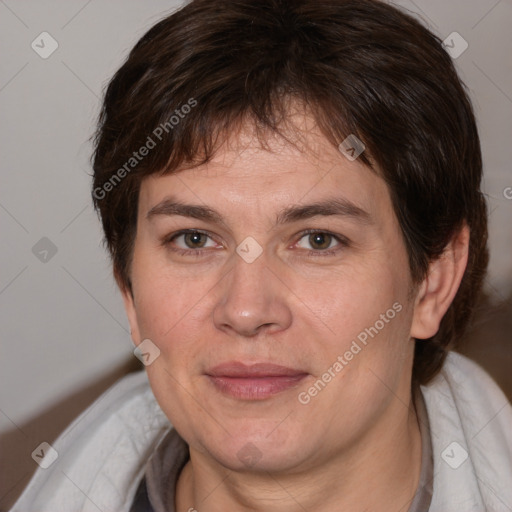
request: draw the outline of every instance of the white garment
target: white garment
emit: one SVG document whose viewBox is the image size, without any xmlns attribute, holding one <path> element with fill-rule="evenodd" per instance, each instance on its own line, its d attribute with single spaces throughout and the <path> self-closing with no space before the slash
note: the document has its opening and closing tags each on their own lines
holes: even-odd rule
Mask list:
<svg viewBox="0 0 512 512">
<path fill-rule="evenodd" d="M 149 386 L 146 373 L 142 371 L 124 377 L 103 394 L 68 427 L 52 446 L 58 453 L 58 459 L 46 469 L 38 468 L 29 484 L 10 512 L 128 512 L 145 469 L 145 464 L 158 443 L 172 427 L 157 403 Z M 512 407 L 494 381 L 476 364 L 463 356 L 453 352 L 448 355 L 442 370 L 429 385 L 421 387 L 428 413 L 432 440 L 434 479 L 434 490 L 429 512 L 512 512 Z"/>
</svg>

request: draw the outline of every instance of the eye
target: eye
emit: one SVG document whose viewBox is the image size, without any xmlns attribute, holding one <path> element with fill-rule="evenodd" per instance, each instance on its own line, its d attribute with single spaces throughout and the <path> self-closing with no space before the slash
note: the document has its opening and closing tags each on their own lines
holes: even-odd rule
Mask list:
<svg viewBox="0 0 512 512">
<path fill-rule="evenodd" d="M 310 254 L 315 253 L 322 253 L 322 255 L 334 254 L 343 247 L 347 247 L 349 243 L 347 239 L 339 235 L 335 235 L 331 233 L 317 230 L 308 230 L 303 232 L 301 237 L 295 246 L 308 250 Z"/>
<path fill-rule="evenodd" d="M 162 245 L 167 246 L 172 250 L 182 254 L 193 254 L 203 253 L 202 249 L 206 249 L 217 246 L 216 242 L 206 233 L 198 230 L 182 230 L 167 237 L 162 241 Z"/>
</svg>

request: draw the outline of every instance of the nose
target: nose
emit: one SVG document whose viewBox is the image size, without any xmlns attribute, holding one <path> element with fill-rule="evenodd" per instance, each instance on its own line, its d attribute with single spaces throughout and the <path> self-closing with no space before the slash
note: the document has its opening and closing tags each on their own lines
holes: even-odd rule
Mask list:
<svg viewBox="0 0 512 512">
<path fill-rule="evenodd" d="M 288 328 L 292 321 L 292 315 L 287 300 L 289 292 L 285 285 L 270 268 L 264 254 L 249 264 L 236 254 L 234 256 L 234 266 L 222 281 L 222 287 L 218 302 L 215 306 L 213 314 L 214 323 L 217 328 L 227 333 L 245 337 L 254 337 L 259 334 L 272 334 Z"/>
</svg>

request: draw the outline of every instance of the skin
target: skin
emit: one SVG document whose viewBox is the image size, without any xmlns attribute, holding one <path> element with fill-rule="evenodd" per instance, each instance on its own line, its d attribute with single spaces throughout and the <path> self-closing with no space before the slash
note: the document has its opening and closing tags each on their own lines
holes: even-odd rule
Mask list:
<svg viewBox="0 0 512 512">
<path fill-rule="evenodd" d="M 415 288 L 411 280 L 406 250 L 386 185 L 380 177 L 357 160 L 350 162 L 322 136 L 308 115 L 293 119 L 300 135 L 293 145 L 271 135 L 264 150 L 249 125 L 229 138 L 208 164 L 163 176 L 152 175 L 143 181 L 140 191 L 137 228 L 131 272 L 133 296 L 123 288 L 123 295 L 135 345 L 148 337 L 161 350 L 160 356 L 146 368 L 153 393 L 166 415 L 190 447 L 190 460 L 177 481 L 177 511 L 321 511 L 406 510 L 417 488 L 420 473 L 421 438 L 410 393 L 414 340 L 433 335 L 455 294 L 466 264 L 468 235 L 466 227 L 456 236 L 440 259 L 432 264 L 428 277 Z M 242 400 L 223 395 L 203 373 L 210 367 L 231 360 L 274 363 L 303 370 L 310 375 L 296 386 L 264 400 Z M 403 307 L 306 406 L 298 401 L 298 394 L 308 390 L 351 346 L 352 341 L 397 302 Z M 286 207 L 315 203 L 330 198 L 344 198 L 369 214 L 367 220 L 346 215 L 318 216 L 276 225 L 277 214 Z M 221 222 L 164 214 L 147 215 L 149 210 L 170 197 L 183 203 L 210 207 L 220 214 Z M 253 263 L 247 263 L 235 250 L 247 236 L 253 237 L 264 251 Z M 256 447 L 260 459 L 251 467 L 236 454 L 250 443 Z M 310 228 L 348 239 L 347 246 L 325 235 L 320 244 L 302 231 Z M 195 239 L 170 236 L 184 229 L 198 229 L 209 234 Z M 172 249 L 203 250 L 202 254 L 179 254 Z"/>
</svg>

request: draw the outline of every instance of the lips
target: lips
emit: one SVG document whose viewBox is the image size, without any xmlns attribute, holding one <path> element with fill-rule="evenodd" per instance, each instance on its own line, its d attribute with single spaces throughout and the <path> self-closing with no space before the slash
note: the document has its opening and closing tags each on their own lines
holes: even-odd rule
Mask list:
<svg viewBox="0 0 512 512">
<path fill-rule="evenodd" d="M 259 377 L 274 377 L 295 376 L 307 373 L 302 370 L 295 369 L 279 365 L 268 363 L 245 364 L 241 362 L 233 361 L 216 366 L 205 372 L 208 375 L 216 377 L 236 377 L 240 378 Z"/>
<path fill-rule="evenodd" d="M 235 361 L 216 366 L 205 372 L 211 383 L 222 393 L 238 399 L 249 400 L 262 400 L 294 387 L 308 375 L 306 371 L 269 363 L 246 364 Z"/>
</svg>

